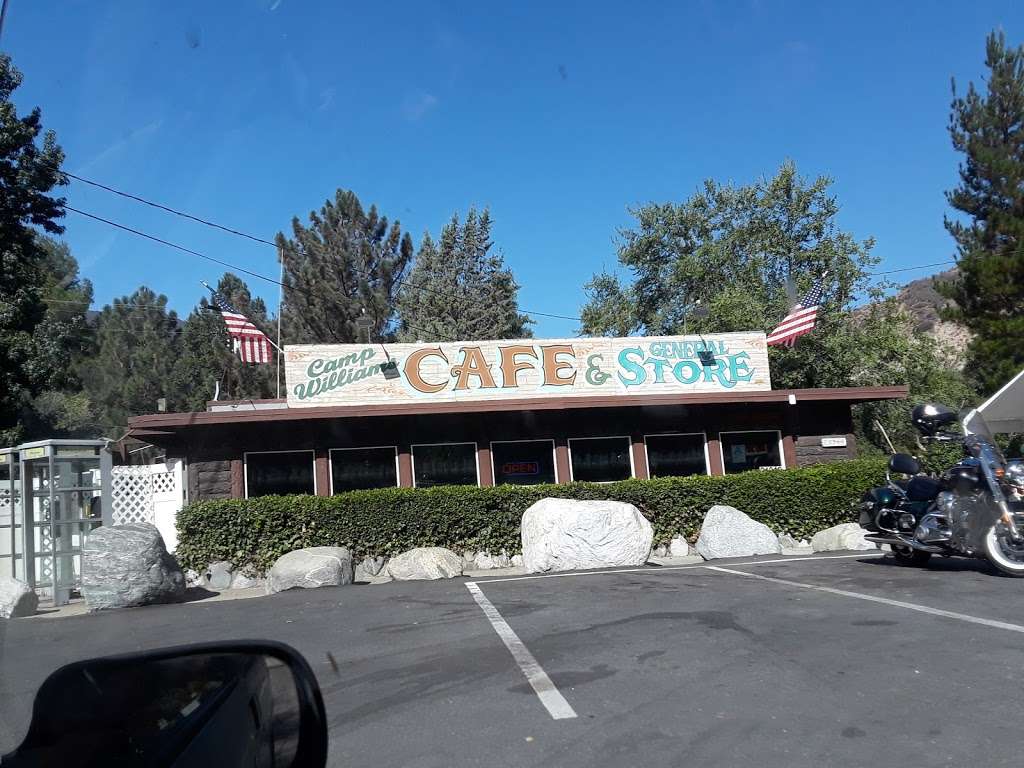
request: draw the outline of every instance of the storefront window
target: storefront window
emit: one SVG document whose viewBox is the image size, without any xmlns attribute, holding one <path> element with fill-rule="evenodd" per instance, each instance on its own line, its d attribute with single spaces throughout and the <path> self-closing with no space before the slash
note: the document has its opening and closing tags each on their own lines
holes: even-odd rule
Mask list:
<svg viewBox="0 0 1024 768">
<path fill-rule="evenodd" d="M 246 496 L 250 498 L 268 495 L 307 494 L 315 494 L 314 467 L 314 451 L 292 451 L 290 452 L 258 452 L 245 454 Z"/>
<path fill-rule="evenodd" d="M 678 477 L 699 474 L 707 474 L 707 466 L 705 450 L 705 439 L 703 434 L 678 434 L 674 435 L 648 435 L 645 439 L 650 477 Z"/>
<path fill-rule="evenodd" d="M 476 443 L 454 443 L 447 444 L 413 445 L 412 452 L 414 483 L 415 487 L 428 487 L 440 485 L 478 485 Z"/>
<path fill-rule="evenodd" d="M 775 430 L 761 431 L 721 433 L 720 437 L 725 473 L 733 473 L 756 469 L 773 468 L 781 468 L 780 441 L 780 433 Z"/>
<path fill-rule="evenodd" d="M 553 451 L 555 446 L 552 440 L 535 440 L 531 441 L 507 441 L 491 443 L 491 450 L 495 484 L 533 485 L 556 482 Z"/>
<path fill-rule="evenodd" d="M 397 468 L 397 452 L 394 446 L 380 447 L 341 449 L 332 449 L 330 453 L 332 480 L 332 492 L 336 494 L 346 491 L 394 487 L 398 485 Z"/>
<path fill-rule="evenodd" d="M 607 482 L 627 479 L 632 476 L 632 467 L 630 455 L 630 439 L 626 437 L 611 437 L 607 438 L 588 438 L 572 439 L 568 440 L 571 459 L 572 479 L 578 481 Z"/>
</svg>

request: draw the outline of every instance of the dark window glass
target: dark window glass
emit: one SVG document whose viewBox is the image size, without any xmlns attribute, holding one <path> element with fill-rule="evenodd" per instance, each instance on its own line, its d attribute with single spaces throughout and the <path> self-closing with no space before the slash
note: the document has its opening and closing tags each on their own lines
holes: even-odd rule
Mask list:
<svg viewBox="0 0 1024 768">
<path fill-rule="evenodd" d="M 703 434 L 693 435 L 669 435 L 647 436 L 646 443 L 650 477 L 684 476 L 707 473 Z"/>
<path fill-rule="evenodd" d="M 531 485 L 555 482 L 555 472 L 553 454 L 553 443 L 549 440 L 539 440 L 520 442 L 496 442 L 492 444 L 492 457 L 494 469 L 495 484 Z"/>
<path fill-rule="evenodd" d="M 268 495 L 305 494 L 314 494 L 313 451 L 295 452 L 251 453 L 246 456 L 246 469 L 247 497 L 255 497 Z"/>
<path fill-rule="evenodd" d="M 417 445 L 412 447 L 415 487 L 428 487 L 440 485 L 478 485 L 475 444 L 460 444 Z"/>
<path fill-rule="evenodd" d="M 631 477 L 630 444 L 629 438 L 610 438 L 578 439 L 569 441 L 573 480 L 603 482 L 627 479 Z"/>
<path fill-rule="evenodd" d="M 334 493 L 341 493 L 346 491 L 393 487 L 397 486 L 396 452 L 394 447 L 379 447 L 339 450 L 331 450 L 332 485 Z"/>
<path fill-rule="evenodd" d="M 720 438 L 724 461 L 725 473 L 733 473 L 769 467 L 781 467 L 779 448 L 779 434 L 774 431 L 754 431 L 738 433 L 721 433 Z"/>
</svg>

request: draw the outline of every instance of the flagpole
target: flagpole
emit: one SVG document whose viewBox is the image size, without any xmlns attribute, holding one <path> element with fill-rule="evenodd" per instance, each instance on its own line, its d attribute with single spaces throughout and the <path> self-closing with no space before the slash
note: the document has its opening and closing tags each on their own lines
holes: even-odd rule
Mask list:
<svg viewBox="0 0 1024 768">
<path fill-rule="evenodd" d="M 279 294 L 279 304 L 277 316 L 277 342 L 276 346 L 278 350 L 277 361 L 277 392 L 276 397 L 280 400 L 281 380 L 281 352 L 280 350 L 281 338 L 284 286 L 284 271 L 283 254 L 279 247 L 278 252 L 280 267 Z"/>
</svg>

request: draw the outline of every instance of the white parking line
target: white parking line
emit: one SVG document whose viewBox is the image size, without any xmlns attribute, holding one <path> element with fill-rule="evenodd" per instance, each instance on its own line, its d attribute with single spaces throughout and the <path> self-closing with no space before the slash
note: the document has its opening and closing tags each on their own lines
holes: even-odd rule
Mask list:
<svg viewBox="0 0 1024 768">
<path fill-rule="evenodd" d="M 546 673 L 509 625 L 483 593 L 475 582 L 468 582 L 466 586 L 480 607 L 498 635 L 508 649 L 540 700 L 553 719 L 577 718 L 577 714 L 555 686 Z"/>
<path fill-rule="evenodd" d="M 674 566 L 647 566 L 618 569 L 610 569 L 594 571 L 572 571 L 544 574 L 518 576 L 490 579 L 485 578 L 480 583 L 489 584 L 516 581 L 558 578 L 569 578 L 589 576 L 598 576 L 622 573 L 647 572 L 653 575 L 661 572 L 692 569 L 702 569 L 708 567 L 704 562 L 686 565 Z M 858 554 L 836 555 L 832 556 L 822 555 L 818 556 L 808 555 L 786 558 L 780 558 L 769 560 L 757 560 L 729 563 L 735 566 L 747 566 L 770 565 L 781 563 L 873 557 L 882 557 L 884 552 L 864 551 Z"/>
<path fill-rule="evenodd" d="M 953 612 L 862 593 L 855 592 L 760 575 L 718 566 L 700 566 L 705 569 L 788 586 L 806 589 L 873 602 L 942 617 L 1010 631 L 1024 633 L 1024 626 L 1020 625 Z"/>
</svg>

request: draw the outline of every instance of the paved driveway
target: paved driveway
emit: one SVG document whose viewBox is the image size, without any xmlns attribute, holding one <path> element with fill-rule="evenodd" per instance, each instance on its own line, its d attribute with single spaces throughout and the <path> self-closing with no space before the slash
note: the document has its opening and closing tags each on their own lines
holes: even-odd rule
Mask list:
<svg viewBox="0 0 1024 768">
<path fill-rule="evenodd" d="M 319 677 L 329 715 L 332 765 L 541 766 L 703 765 L 708 766 L 1021 765 L 1024 582 L 998 576 L 979 562 L 943 560 L 926 570 L 902 568 L 886 558 L 847 555 L 828 559 L 718 561 L 707 565 L 537 577 L 392 584 L 292 592 L 247 600 L 156 607 L 55 620 L 18 620 L 0 625 L 0 747 L 16 744 L 27 724 L 33 693 L 48 672 L 72 659 L 208 639 L 273 638 L 293 645 L 307 657 Z"/>
</svg>

